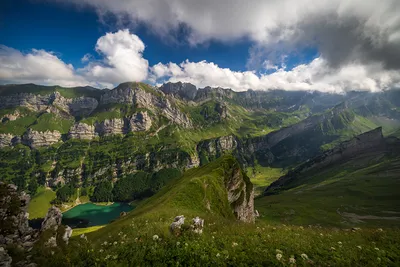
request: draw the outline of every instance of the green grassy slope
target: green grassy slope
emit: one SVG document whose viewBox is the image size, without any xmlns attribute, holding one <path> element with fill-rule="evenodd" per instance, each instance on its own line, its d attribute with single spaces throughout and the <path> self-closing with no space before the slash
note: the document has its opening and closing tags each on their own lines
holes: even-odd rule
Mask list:
<svg viewBox="0 0 400 267">
<path fill-rule="evenodd" d="M 265 220 L 276 223 L 285 223 L 302 225 L 313 224 L 329 225 L 341 227 L 356 226 L 373 226 L 377 227 L 390 226 L 398 226 L 400 222 L 400 195 L 398 189 L 400 185 L 399 175 L 400 171 L 400 158 L 380 155 L 362 155 L 357 158 L 313 173 L 305 173 L 290 185 L 290 189 L 275 195 L 265 196 L 256 200 L 256 205 Z"/>
<path fill-rule="evenodd" d="M 210 266 L 358 266 L 397 266 L 400 262 L 400 248 L 396 245 L 400 240 L 400 231 L 393 229 L 362 229 L 355 232 L 336 228 L 327 228 L 316 226 L 271 225 L 272 221 L 263 218 L 254 224 L 241 223 L 226 215 L 228 211 L 221 188 L 225 171 L 235 165 L 235 161 L 228 156 L 197 169 L 190 170 L 182 177 L 174 181 L 160 192 L 140 205 L 133 211 L 124 217 L 98 230 L 87 234 L 88 242 L 78 236 L 73 237 L 68 246 L 60 246 L 50 251 L 39 242 L 34 249 L 34 260 L 41 266 Z M 169 233 L 169 226 L 176 215 L 185 215 L 187 219 L 185 225 L 189 226 L 192 216 L 199 216 L 205 219 L 204 232 L 200 235 L 193 233 L 186 227 L 182 235 L 176 236 Z M 205 196 L 212 200 L 211 212 L 206 209 L 204 203 Z M 76 234 L 83 233 L 79 229 Z"/>
<path fill-rule="evenodd" d="M 50 189 L 44 188 L 45 187 L 40 187 L 37 192 L 32 198 L 30 202 L 28 207 L 29 219 L 44 218 L 46 215 L 48 210 L 51 206 L 50 202 L 55 199 L 56 195 L 56 193 Z"/>
</svg>

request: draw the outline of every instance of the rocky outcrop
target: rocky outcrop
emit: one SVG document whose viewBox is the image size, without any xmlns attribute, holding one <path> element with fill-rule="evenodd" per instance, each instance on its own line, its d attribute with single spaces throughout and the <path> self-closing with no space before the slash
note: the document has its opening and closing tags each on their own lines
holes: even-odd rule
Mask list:
<svg viewBox="0 0 400 267">
<path fill-rule="evenodd" d="M 32 248 L 37 239 L 37 232 L 29 227 L 28 219 L 29 215 L 27 211 L 30 199 L 29 195 L 24 192 L 18 192 L 16 186 L 12 184 L 6 184 L 0 181 L 0 266 L 10 266 L 12 260 L 5 248 L 9 246 L 16 246 L 29 252 Z M 24 264 L 29 263 L 25 261 L 26 262 L 17 262 L 21 266 L 25 266 Z"/>
<path fill-rule="evenodd" d="M 129 119 L 129 130 L 133 132 L 142 131 L 147 131 L 151 128 L 152 122 L 151 117 L 149 116 L 147 111 L 143 111 L 145 112 L 139 112 L 133 115 Z"/>
<path fill-rule="evenodd" d="M 5 96 L 0 96 L 0 109 L 10 108 L 17 107 L 25 107 L 33 111 L 39 112 L 40 111 L 45 111 L 51 105 L 56 107 L 64 111 L 73 116 L 85 116 L 90 114 L 98 105 L 98 101 L 94 98 L 89 97 L 67 98 L 63 97 L 59 92 L 56 91 L 52 93 L 47 95 L 39 95 L 27 93 L 22 93 Z"/>
<path fill-rule="evenodd" d="M 231 135 L 232 136 L 225 136 L 213 139 L 203 141 L 198 144 L 196 149 L 199 155 L 201 165 L 202 164 L 204 164 L 217 158 L 228 152 L 235 150 L 237 147 L 238 143 L 235 136 Z"/>
<path fill-rule="evenodd" d="M 95 124 L 95 131 L 101 136 L 107 136 L 117 134 L 123 134 L 124 132 L 124 123 L 123 119 L 115 118 L 113 119 L 107 119 L 101 122 Z"/>
<path fill-rule="evenodd" d="M 32 148 L 36 148 L 40 147 L 53 145 L 61 140 L 61 133 L 57 131 L 51 131 L 39 132 L 31 129 L 27 129 L 29 130 L 22 136 L 22 143 Z"/>
<path fill-rule="evenodd" d="M 160 113 L 166 117 L 174 123 L 178 124 L 184 127 L 192 127 L 191 122 L 188 117 L 177 108 L 170 100 L 166 98 L 162 91 L 155 88 L 151 88 L 147 89 L 152 91 L 147 91 L 141 87 L 146 86 L 136 83 L 123 83 L 114 89 L 110 91 L 105 93 L 102 97 L 100 102 L 102 105 L 115 104 L 128 104 L 133 105 L 138 108 L 141 108 L 153 111 L 155 113 Z"/>
<path fill-rule="evenodd" d="M 54 206 L 52 206 L 48 211 L 41 225 L 41 227 L 40 231 L 42 232 L 50 229 L 53 230 L 57 230 L 60 225 L 61 225 L 62 217 L 62 213 L 60 209 Z"/>
<path fill-rule="evenodd" d="M 14 121 L 19 118 L 23 116 L 18 110 L 16 110 L 12 113 L 3 115 L 2 119 L 1 117 L 0 120 L 0 121 L 4 123 L 4 122 L 9 121 Z"/>
<path fill-rule="evenodd" d="M 267 195 L 272 194 L 281 187 L 290 184 L 290 182 L 298 178 L 309 171 L 315 171 L 330 165 L 347 160 L 351 158 L 371 152 L 375 153 L 379 153 L 386 150 L 386 143 L 382 133 L 382 128 L 380 127 L 357 136 L 350 140 L 343 142 L 334 148 L 326 151 L 314 158 L 307 161 L 274 182 L 265 190 L 264 194 Z"/>
<path fill-rule="evenodd" d="M 237 162 L 227 171 L 225 182 L 225 186 L 227 191 L 228 196 L 228 200 L 235 215 L 238 220 L 246 222 L 254 222 L 255 219 L 254 214 L 254 194 L 253 185 L 247 175 L 242 171 Z"/>
<path fill-rule="evenodd" d="M 12 145 L 16 142 L 12 141 L 14 140 L 19 137 L 17 137 L 10 134 L 0 134 L 0 148 L 7 147 L 13 146 Z"/>
<path fill-rule="evenodd" d="M 187 101 L 192 100 L 196 97 L 197 89 L 195 85 L 188 83 L 184 83 L 180 82 L 174 83 L 169 82 L 164 84 L 163 84 L 159 89 L 166 94 L 169 95 L 180 98 Z"/>
<path fill-rule="evenodd" d="M 79 123 L 81 122 L 74 124 L 69 131 L 68 136 L 70 138 L 83 139 L 88 140 L 92 139 L 97 136 L 97 133 L 95 132 L 95 128 L 93 125 L 89 125 L 85 123 Z"/>
<path fill-rule="evenodd" d="M 67 112 L 73 116 L 86 116 L 92 113 L 97 107 L 99 103 L 98 102 L 95 98 L 88 97 L 68 98 L 61 96 L 59 92 L 54 92 L 52 105 L 53 105 Z"/>
</svg>

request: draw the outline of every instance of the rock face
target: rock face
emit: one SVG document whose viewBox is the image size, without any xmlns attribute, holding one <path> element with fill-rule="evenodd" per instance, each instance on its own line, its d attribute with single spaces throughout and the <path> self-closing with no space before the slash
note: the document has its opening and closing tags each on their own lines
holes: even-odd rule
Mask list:
<svg viewBox="0 0 400 267">
<path fill-rule="evenodd" d="M 68 98 L 61 96 L 59 92 L 54 92 L 53 96 L 54 100 L 53 99 L 52 105 L 54 105 L 62 109 L 73 116 L 86 116 L 92 113 L 94 109 L 98 106 L 98 102 L 96 99 L 88 97 Z"/>
<path fill-rule="evenodd" d="M 0 148 L 12 146 L 13 144 L 13 139 L 16 138 L 16 137 L 10 134 L 0 134 Z"/>
<path fill-rule="evenodd" d="M 27 211 L 30 199 L 29 195 L 24 192 L 18 192 L 16 186 L 11 184 L 7 184 L 0 182 L 0 266 L 11 266 L 12 258 L 7 253 L 5 247 L 13 245 L 18 246 L 27 251 L 30 251 L 36 241 L 37 234 L 33 229 L 29 227 L 28 219 L 29 215 Z M 26 266 L 21 261 L 20 266 Z"/>
<path fill-rule="evenodd" d="M 193 84 L 180 82 L 174 83 L 169 82 L 164 84 L 159 88 L 159 89 L 165 93 L 165 94 L 175 96 L 173 97 L 178 97 L 184 100 L 192 100 L 196 97 L 197 89 Z"/>
<path fill-rule="evenodd" d="M 138 108 L 148 109 L 149 110 L 154 111 L 154 113 L 160 113 L 166 117 L 173 122 L 184 127 L 192 127 L 191 122 L 188 117 L 177 108 L 170 100 L 166 98 L 163 92 L 155 88 L 147 89 L 153 92 L 148 92 L 144 89 L 140 87 L 142 85 L 135 83 L 123 83 L 114 89 L 104 94 L 101 99 L 100 104 L 104 105 L 113 104 L 128 104 L 133 105 Z"/>
<path fill-rule="evenodd" d="M 386 143 L 382 133 L 382 128 L 380 127 L 371 131 L 370 131 L 357 136 L 350 140 L 343 142 L 336 147 L 323 153 L 316 157 L 302 164 L 286 175 L 274 182 L 265 190 L 264 194 L 267 195 L 272 194 L 281 187 L 289 183 L 308 171 L 320 169 L 328 165 L 347 160 L 347 159 L 367 153 L 372 152 L 376 153 L 377 152 L 386 150 Z"/>
<path fill-rule="evenodd" d="M 201 165 L 202 164 L 204 164 L 210 161 L 223 155 L 224 153 L 235 150 L 237 148 L 238 144 L 236 137 L 231 135 L 232 136 L 225 136 L 214 139 L 202 141 L 197 145 L 197 149 L 199 156 Z"/>
<path fill-rule="evenodd" d="M 254 222 L 255 219 L 254 214 L 254 194 L 253 185 L 250 180 L 240 168 L 237 163 L 229 169 L 226 175 L 225 184 L 227 190 L 228 196 L 228 200 L 235 215 L 238 220 L 245 222 Z"/>
<path fill-rule="evenodd" d="M 48 211 L 46 216 L 43 221 L 41 225 L 41 229 L 40 231 L 42 232 L 49 229 L 53 229 L 56 230 L 61 224 L 62 218 L 62 214 L 60 209 L 54 206 L 52 206 Z"/>
<path fill-rule="evenodd" d="M 44 146 L 49 146 L 56 143 L 60 141 L 61 137 L 61 133 L 57 131 L 51 131 L 39 132 L 31 129 L 27 129 L 29 130 L 23 135 L 22 139 L 22 143 L 32 148 L 36 148 Z"/>
<path fill-rule="evenodd" d="M 55 106 L 73 116 L 83 116 L 88 115 L 98 106 L 98 102 L 96 99 L 89 97 L 67 98 L 63 97 L 59 92 L 56 91 L 52 93 L 47 95 L 39 95 L 27 93 L 22 93 L 6 96 L 0 96 L 0 109 L 10 108 L 17 107 L 25 107 L 33 111 L 44 111 L 51 105 Z"/>
<path fill-rule="evenodd" d="M 88 140 L 92 139 L 97 136 L 97 133 L 95 133 L 95 128 L 93 125 L 89 125 L 84 123 L 75 123 L 71 128 L 68 134 L 69 139 L 70 138 L 83 139 Z"/>
<path fill-rule="evenodd" d="M 150 117 L 147 112 L 147 111 L 143 112 L 139 112 L 133 115 L 132 116 L 129 120 L 129 130 L 133 132 L 142 131 L 147 131 L 151 128 L 152 122 L 151 118 Z"/>
<path fill-rule="evenodd" d="M 121 119 L 118 118 L 114 119 L 107 119 L 99 123 L 95 123 L 95 131 L 101 136 L 107 136 L 117 134 L 123 134 L 124 132 L 124 121 Z"/>
</svg>

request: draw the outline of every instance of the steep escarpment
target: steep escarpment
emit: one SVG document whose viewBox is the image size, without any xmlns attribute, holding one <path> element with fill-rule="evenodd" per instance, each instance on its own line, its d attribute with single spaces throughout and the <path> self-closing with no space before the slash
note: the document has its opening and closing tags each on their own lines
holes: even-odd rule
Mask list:
<svg viewBox="0 0 400 267">
<path fill-rule="evenodd" d="M 185 172 L 183 176 L 171 183 L 132 212 L 132 216 L 151 216 L 155 214 L 162 216 L 171 212 L 178 214 L 202 216 L 221 216 L 227 219 L 236 219 L 245 222 L 254 222 L 254 200 L 253 185 L 250 180 L 242 170 L 238 162 L 231 156 L 224 156 L 215 161 L 198 168 Z"/>
<path fill-rule="evenodd" d="M 308 173 L 315 172 L 325 167 L 333 165 L 337 163 L 342 162 L 354 157 L 369 153 L 384 154 L 387 149 L 386 141 L 383 136 L 382 132 L 382 128 L 378 128 L 355 137 L 350 140 L 343 142 L 334 148 L 326 151 L 316 157 L 311 159 L 297 167 L 286 175 L 274 182 L 265 190 L 265 194 L 271 194 L 283 187 L 288 188 L 292 182 L 302 177 Z"/>
</svg>

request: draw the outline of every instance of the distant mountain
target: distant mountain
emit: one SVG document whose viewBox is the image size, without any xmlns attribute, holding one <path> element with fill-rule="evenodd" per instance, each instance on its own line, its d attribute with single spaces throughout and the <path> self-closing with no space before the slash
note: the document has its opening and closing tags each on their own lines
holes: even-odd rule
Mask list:
<svg viewBox="0 0 400 267">
<path fill-rule="evenodd" d="M 346 94 L 333 94 L 314 92 L 274 90 L 236 92 L 230 89 L 205 87 L 199 89 L 188 83 L 167 83 L 158 88 L 144 83 L 128 82 L 119 85 L 111 90 L 101 90 L 89 87 L 62 88 L 58 86 L 41 86 L 32 84 L 0 86 L 0 171 L 3 175 L 2 180 L 13 182 L 26 189 L 31 182 L 56 188 L 70 185 L 90 191 L 98 186 L 105 180 L 110 180 L 115 184 L 119 179 L 134 176 L 138 171 L 148 174 L 151 179 L 146 178 L 140 192 L 136 196 L 154 192 L 153 188 L 161 188 L 166 182 L 158 173 L 164 169 L 183 171 L 212 161 L 230 152 L 239 160 L 243 168 L 266 167 L 278 168 L 286 170 L 354 136 L 381 126 L 385 135 L 393 134 L 400 129 L 400 91 L 387 91 L 379 93 L 359 92 L 350 92 Z"/>
</svg>

